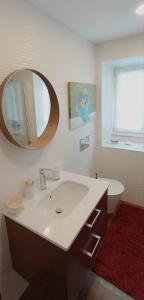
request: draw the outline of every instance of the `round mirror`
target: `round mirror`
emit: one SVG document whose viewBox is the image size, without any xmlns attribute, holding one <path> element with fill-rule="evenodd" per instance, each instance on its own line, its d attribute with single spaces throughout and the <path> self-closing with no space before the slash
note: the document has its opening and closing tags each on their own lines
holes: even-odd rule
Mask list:
<svg viewBox="0 0 144 300">
<path fill-rule="evenodd" d="M 54 135 L 58 125 L 59 115 L 59 109 L 57 97 L 54 90 L 52 86 L 46 77 L 39 72 L 34 70 L 28 69 L 22 69 L 14 72 L 7 77 L 3 82 L 0 88 L 0 108 L 1 128 L 6 137 L 13 143 L 21 147 L 31 149 L 35 149 L 40 148 L 46 145 Z"/>
</svg>

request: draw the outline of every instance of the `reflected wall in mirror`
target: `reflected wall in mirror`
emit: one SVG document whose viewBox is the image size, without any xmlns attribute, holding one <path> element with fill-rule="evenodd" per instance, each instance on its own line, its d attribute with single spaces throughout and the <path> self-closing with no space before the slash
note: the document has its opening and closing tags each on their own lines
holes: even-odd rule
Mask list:
<svg viewBox="0 0 144 300">
<path fill-rule="evenodd" d="M 37 71 L 28 69 L 22 69 L 14 72 L 7 77 L 2 84 L 0 90 L 0 100 L 1 105 L 0 109 L 1 119 L 1 127 L 6 137 L 12 142 L 17 145 L 22 147 L 31 149 L 38 148 L 45 146 L 50 140 L 54 134 L 57 128 L 59 116 L 59 109 L 57 97 L 54 90 L 52 86 L 46 77 Z"/>
</svg>

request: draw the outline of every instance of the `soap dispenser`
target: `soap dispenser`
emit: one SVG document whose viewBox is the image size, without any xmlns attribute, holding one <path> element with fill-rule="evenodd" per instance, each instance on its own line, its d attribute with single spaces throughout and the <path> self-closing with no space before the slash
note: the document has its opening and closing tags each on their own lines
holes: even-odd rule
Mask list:
<svg viewBox="0 0 144 300">
<path fill-rule="evenodd" d="M 26 181 L 25 182 L 24 187 L 24 191 L 23 195 L 24 193 L 24 198 L 29 198 L 27 199 L 32 198 L 34 197 L 34 182 L 31 178 L 30 175 Z"/>
</svg>

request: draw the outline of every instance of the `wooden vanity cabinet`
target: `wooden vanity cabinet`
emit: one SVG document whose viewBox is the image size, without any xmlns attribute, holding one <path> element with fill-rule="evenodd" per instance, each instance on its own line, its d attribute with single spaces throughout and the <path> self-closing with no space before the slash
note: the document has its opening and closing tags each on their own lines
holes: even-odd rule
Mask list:
<svg viewBox="0 0 144 300">
<path fill-rule="evenodd" d="M 107 193 L 105 193 L 93 211 L 72 245 L 70 249 L 66 252 L 46 240 L 24 227 L 20 225 L 10 218 L 6 217 L 6 222 L 9 241 L 13 265 L 14 269 L 32 285 L 40 284 L 40 282 L 46 281 L 56 293 L 56 286 L 61 282 L 61 289 L 57 291 L 57 298 L 52 297 L 51 300 L 55 299 L 68 300 L 74 300 L 78 299 L 78 295 L 86 277 L 87 271 L 91 270 L 91 266 L 92 258 L 96 253 L 101 242 L 106 229 L 107 217 Z M 30 299 L 22 296 L 21 300 Z"/>
</svg>

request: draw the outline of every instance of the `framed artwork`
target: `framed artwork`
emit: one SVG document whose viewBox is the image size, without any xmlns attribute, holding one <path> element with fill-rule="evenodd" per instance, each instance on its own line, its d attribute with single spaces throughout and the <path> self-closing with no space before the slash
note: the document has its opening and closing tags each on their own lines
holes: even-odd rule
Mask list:
<svg viewBox="0 0 144 300">
<path fill-rule="evenodd" d="M 81 83 L 73 82 L 69 82 L 68 85 L 68 95 L 69 115 L 69 127 L 72 129 L 80 127 L 87 123 L 91 121 L 95 118 L 96 110 L 96 86 L 93 84 Z"/>
</svg>

